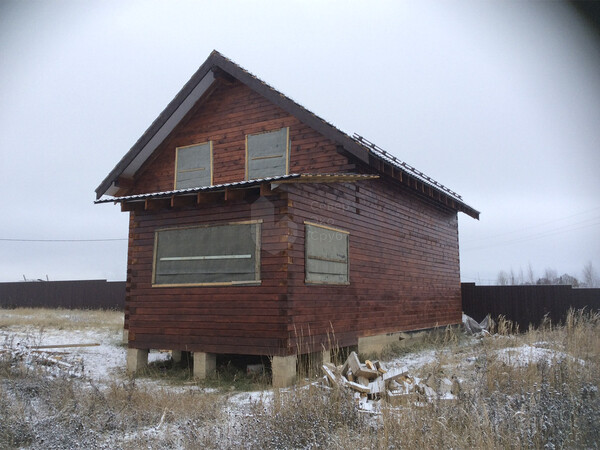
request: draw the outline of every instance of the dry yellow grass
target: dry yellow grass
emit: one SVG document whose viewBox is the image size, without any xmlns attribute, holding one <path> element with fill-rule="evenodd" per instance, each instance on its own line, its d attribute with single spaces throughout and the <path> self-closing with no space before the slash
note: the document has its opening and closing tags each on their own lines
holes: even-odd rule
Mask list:
<svg viewBox="0 0 600 450">
<path fill-rule="evenodd" d="M 126 448 L 281 448 L 450 448 L 459 449 L 482 448 L 597 448 L 600 441 L 600 378 L 600 314 L 570 312 L 565 325 L 558 326 L 546 323 L 540 328 L 517 334 L 510 323 L 500 320 L 497 335 L 477 340 L 463 337 L 456 329 L 449 329 L 424 344 L 435 360 L 411 375 L 423 377 L 427 372 L 444 378 L 455 373 L 462 381 L 461 393 L 453 400 L 435 399 L 391 405 L 383 402 L 379 416 L 358 411 L 355 398 L 347 391 L 317 386 L 298 387 L 259 398 L 241 410 L 229 402 L 229 394 L 206 393 L 204 389 L 157 388 L 150 384 L 138 385 L 136 380 L 115 383 L 101 389 L 67 378 L 52 379 L 30 371 L 19 374 L 17 366 L 6 360 L 0 374 L 0 447 L 21 446 L 67 448 L 75 441 L 81 445 Z M 65 312 L 44 310 L 23 310 L 4 322 L 30 320 L 29 325 L 65 326 Z M 82 312 L 78 328 L 121 321 L 121 313 Z M 528 349 L 538 355 L 537 359 L 519 359 Z M 77 320 L 68 311 L 67 323 Z M 50 312 L 39 319 L 40 311 Z"/>
<path fill-rule="evenodd" d="M 122 328 L 123 326 L 124 315 L 122 311 L 106 310 L 80 310 L 60 309 L 38 308 L 17 308 L 15 309 L 0 309 L 0 328 L 9 328 L 15 326 L 23 326 L 38 329 L 47 329 L 51 328 L 68 330 L 79 329 L 108 329 L 112 330 Z"/>
</svg>

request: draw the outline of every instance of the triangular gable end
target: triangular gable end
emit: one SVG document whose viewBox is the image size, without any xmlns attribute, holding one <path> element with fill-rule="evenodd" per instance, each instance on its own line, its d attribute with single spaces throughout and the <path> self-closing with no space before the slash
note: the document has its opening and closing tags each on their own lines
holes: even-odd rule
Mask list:
<svg viewBox="0 0 600 450">
<path fill-rule="evenodd" d="M 114 196 L 119 191 L 119 180 L 132 178 L 142 166 L 188 114 L 213 85 L 218 78 L 235 78 L 271 102 L 335 143 L 351 158 L 374 169 L 378 172 L 392 176 L 413 189 L 451 208 L 478 219 L 480 213 L 464 203 L 458 195 L 435 182 L 420 172 L 400 162 L 366 141 L 351 137 L 276 90 L 225 57 L 215 50 L 163 111 L 96 189 L 96 198 L 100 199 L 104 195 Z"/>
</svg>

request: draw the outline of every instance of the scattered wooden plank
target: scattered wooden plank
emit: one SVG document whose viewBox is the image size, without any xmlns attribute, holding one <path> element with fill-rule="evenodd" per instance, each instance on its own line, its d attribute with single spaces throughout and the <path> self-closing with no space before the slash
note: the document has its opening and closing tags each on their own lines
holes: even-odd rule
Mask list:
<svg viewBox="0 0 600 450">
<path fill-rule="evenodd" d="M 368 379 L 368 380 L 372 380 L 376 379 L 379 375 L 379 372 L 375 369 L 370 369 L 363 365 L 362 364 L 359 370 L 356 374 L 356 375 L 364 377 Z"/>
<path fill-rule="evenodd" d="M 348 364 L 349 369 L 353 372 L 352 373 L 357 375 L 360 370 L 360 361 L 356 353 L 355 351 L 351 352 L 346 361 Z"/>
<path fill-rule="evenodd" d="M 373 394 L 383 393 L 386 392 L 386 384 L 384 380 L 380 377 L 374 381 L 370 383 L 369 384 L 370 393 Z"/>
<path fill-rule="evenodd" d="M 406 367 L 402 367 L 400 368 L 390 369 L 390 370 L 383 374 L 382 375 L 383 380 L 386 381 L 390 381 L 399 378 L 408 373 L 408 369 Z"/>
<path fill-rule="evenodd" d="M 322 368 L 327 378 L 333 386 L 342 386 L 346 384 L 345 378 L 335 370 L 335 366 L 328 364 L 323 364 Z M 330 367 L 333 366 L 333 369 Z"/>
<path fill-rule="evenodd" d="M 357 382 L 362 385 L 365 386 L 369 386 L 369 379 L 363 376 L 358 376 L 357 378 Z"/>
<path fill-rule="evenodd" d="M 349 381 L 345 383 L 347 384 L 346 385 L 352 389 L 361 393 L 368 394 L 370 393 L 370 389 L 368 386 L 364 386 L 360 384 L 354 382 Z"/>
<path fill-rule="evenodd" d="M 61 348 L 82 347 L 87 347 L 98 346 L 101 344 L 97 343 L 82 343 L 78 344 L 62 344 L 46 345 L 42 345 L 32 346 L 29 348 L 36 349 L 44 349 Z"/>
</svg>

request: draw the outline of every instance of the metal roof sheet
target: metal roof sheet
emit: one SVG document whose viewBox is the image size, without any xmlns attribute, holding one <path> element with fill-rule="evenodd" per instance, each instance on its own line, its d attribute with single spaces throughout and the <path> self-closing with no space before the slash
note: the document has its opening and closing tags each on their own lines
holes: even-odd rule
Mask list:
<svg viewBox="0 0 600 450">
<path fill-rule="evenodd" d="M 236 189 L 250 187 L 265 183 L 280 183 L 301 182 L 316 183 L 339 182 L 351 182 L 378 178 L 378 176 L 369 174 L 341 173 L 309 174 L 299 174 L 295 173 L 286 175 L 234 182 L 215 185 L 156 192 L 117 197 L 103 198 L 93 202 L 97 204 L 99 203 L 122 202 L 141 201 L 152 198 L 162 198 L 174 196 L 192 195 L 201 192 L 209 192 L 220 191 L 231 188 Z"/>
</svg>

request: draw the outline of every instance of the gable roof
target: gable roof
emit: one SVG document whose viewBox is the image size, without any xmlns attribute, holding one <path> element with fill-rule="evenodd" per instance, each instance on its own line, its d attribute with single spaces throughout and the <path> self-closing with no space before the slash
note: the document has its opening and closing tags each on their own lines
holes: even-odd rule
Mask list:
<svg viewBox="0 0 600 450">
<path fill-rule="evenodd" d="M 414 189 L 456 210 L 478 219 L 480 213 L 463 202 L 459 195 L 416 170 L 359 136 L 353 138 L 273 88 L 215 50 L 208 58 L 127 153 L 123 157 L 96 189 L 96 198 L 100 199 L 104 195 L 113 195 L 119 190 L 118 181 L 120 177 L 131 178 L 157 148 L 169 135 L 212 85 L 221 72 L 236 79 L 315 130 L 336 143 L 348 156 L 357 160 L 381 173 L 390 174 Z"/>
</svg>

